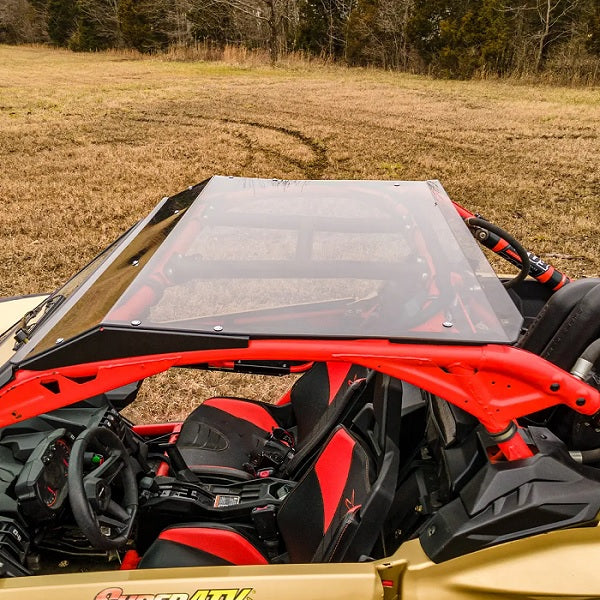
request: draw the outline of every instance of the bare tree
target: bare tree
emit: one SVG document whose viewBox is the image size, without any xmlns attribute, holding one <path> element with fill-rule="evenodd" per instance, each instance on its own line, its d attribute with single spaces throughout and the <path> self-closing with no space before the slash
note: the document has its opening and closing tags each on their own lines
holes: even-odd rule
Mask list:
<svg viewBox="0 0 600 600">
<path fill-rule="evenodd" d="M 80 19 L 93 27 L 95 37 L 102 41 L 104 47 L 123 47 L 123 38 L 120 25 L 119 10 L 119 4 L 118 0 L 78 0 L 78 8 Z"/>
<path fill-rule="evenodd" d="M 383 46 L 384 66 L 404 70 L 408 69 L 409 59 L 408 27 L 414 4 L 414 0 L 380 0 L 377 15 L 378 27 Z"/>
<path fill-rule="evenodd" d="M 536 9 L 541 27 L 538 33 L 539 38 L 535 61 L 536 70 L 540 70 L 547 46 L 551 42 L 555 42 L 568 33 L 566 29 L 556 31 L 558 25 L 571 13 L 579 6 L 580 0 L 537 0 L 537 4 Z"/>
<path fill-rule="evenodd" d="M 47 17 L 41 9 L 32 5 L 28 0 L 0 0 L 0 42 L 7 43 L 27 43 L 47 41 L 46 20 Z"/>
<path fill-rule="evenodd" d="M 191 0 L 172 0 L 166 4 L 163 0 L 158 0 L 159 8 L 166 12 L 165 16 L 169 35 L 172 41 L 179 45 L 185 45 L 192 41 L 192 23 L 189 18 L 190 13 L 194 7 L 194 2 Z"/>
<path fill-rule="evenodd" d="M 532 60 L 535 71 L 541 71 L 548 48 L 569 33 L 569 28 L 565 26 L 568 17 L 580 7 L 582 0 L 532 0 L 516 5 L 504 5 L 504 11 L 513 15 L 513 25 L 515 44 L 517 51 L 518 62 L 525 62 L 528 56 Z M 519 45 L 529 45 L 529 51 L 520 49 Z"/>
<path fill-rule="evenodd" d="M 267 46 L 272 63 L 276 62 L 282 52 L 287 50 L 287 34 L 298 18 L 297 0 L 214 0 L 214 3 L 229 7 L 253 26 L 260 31 L 264 31 Z"/>
</svg>

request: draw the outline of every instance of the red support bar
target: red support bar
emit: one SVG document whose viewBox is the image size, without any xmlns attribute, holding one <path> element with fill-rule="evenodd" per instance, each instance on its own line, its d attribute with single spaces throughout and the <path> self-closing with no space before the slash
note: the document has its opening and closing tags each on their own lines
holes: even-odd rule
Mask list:
<svg viewBox="0 0 600 600">
<path fill-rule="evenodd" d="M 499 442 L 498 446 L 507 460 L 516 460 L 533 456 L 532 452 L 523 439 L 517 432 L 510 440 L 503 442 Z"/>
<path fill-rule="evenodd" d="M 470 346 L 394 344 L 386 340 L 292 340 L 252 340 L 247 348 L 211 350 L 130 358 L 76 365 L 48 371 L 18 371 L 12 381 L 0 390 L 0 426 L 8 425 L 65 406 L 166 370 L 172 367 L 231 360 L 267 360 L 338 361 L 351 362 L 375 369 L 422 388 L 460 407 L 477 418 L 490 433 L 503 432 L 515 419 L 555 405 L 563 404 L 582 414 L 594 414 L 600 410 L 600 392 L 538 356 L 518 348 L 507 346 Z M 530 454 L 519 441 L 504 442 L 503 450 L 509 459 L 524 458 Z M 94 377 L 83 382 L 73 380 L 81 377 Z"/>
</svg>

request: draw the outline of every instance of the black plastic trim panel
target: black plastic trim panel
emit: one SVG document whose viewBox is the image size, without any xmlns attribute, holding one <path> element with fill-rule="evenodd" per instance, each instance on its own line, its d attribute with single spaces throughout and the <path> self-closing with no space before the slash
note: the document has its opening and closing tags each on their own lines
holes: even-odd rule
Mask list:
<svg viewBox="0 0 600 600">
<path fill-rule="evenodd" d="M 531 458 L 518 461 L 485 465 L 461 491 L 458 497 L 444 506 L 424 525 L 420 535 L 421 546 L 432 561 L 440 562 L 501 543 L 576 525 L 595 524 L 600 510 L 600 476 L 593 470 L 580 465 L 571 460 L 562 442 L 547 429 L 530 427 L 530 433 L 540 453 Z"/>
<path fill-rule="evenodd" d="M 99 326 L 71 340 L 59 344 L 47 351 L 21 363 L 18 367 L 36 370 L 43 370 L 78 364 L 144 355 L 161 354 L 212 349 L 247 348 L 249 338 L 241 336 L 219 335 L 190 332 L 161 331 L 136 327 Z"/>
</svg>

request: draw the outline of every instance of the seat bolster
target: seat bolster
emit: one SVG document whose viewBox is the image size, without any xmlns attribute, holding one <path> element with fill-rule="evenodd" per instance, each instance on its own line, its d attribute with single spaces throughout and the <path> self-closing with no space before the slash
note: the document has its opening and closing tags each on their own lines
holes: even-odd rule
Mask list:
<svg viewBox="0 0 600 600">
<path fill-rule="evenodd" d="M 551 297 L 529 328 L 528 332 L 518 341 L 517 346 L 541 356 L 556 333 L 558 327 L 567 320 L 571 312 L 582 299 L 595 287 L 600 283 L 600 278 L 590 278 L 575 281 L 562 288 Z"/>
<path fill-rule="evenodd" d="M 199 408 L 206 407 L 212 407 L 225 412 L 239 419 L 247 421 L 266 432 L 270 433 L 272 429 L 280 426 L 271 415 L 267 408 L 255 403 L 240 399 L 221 397 L 214 397 L 206 400 Z"/>
<path fill-rule="evenodd" d="M 207 523 L 194 523 L 190 524 L 175 525 L 163 530 L 148 550 L 140 563 L 140 568 L 187 566 L 214 566 L 227 564 L 236 565 L 253 565 L 268 564 L 268 560 L 253 543 L 232 527 Z"/>
<path fill-rule="evenodd" d="M 592 342 L 600 336 L 600 284 L 598 284 L 585 295 L 571 312 L 568 317 L 558 328 L 555 334 L 543 351 L 541 356 L 547 360 L 566 370 L 571 370 L 576 360 Z"/>
</svg>

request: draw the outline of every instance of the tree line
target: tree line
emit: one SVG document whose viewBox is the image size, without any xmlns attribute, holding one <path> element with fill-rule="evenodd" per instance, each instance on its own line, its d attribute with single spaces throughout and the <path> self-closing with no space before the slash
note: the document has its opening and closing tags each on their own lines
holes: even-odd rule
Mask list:
<svg viewBox="0 0 600 600">
<path fill-rule="evenodd" d="M 192 45 L 200 42 L 223 46 L 230 44 L 267 49 L 273 62 L 289 51 L 301 51 L 352 65 L 373 65 L 391 69 L 459 78 L 490 74 L 499 76 L 521 74 L 555 73 L 566 79 L 600 82 L 600 0 L 0 0 L 0 42 L 13 44 L 43 42 L 80 51 L 92 51 L 113 48 L 133 48 L 145 53 L 160 52 L 173 45 Z"/>
</svg>

